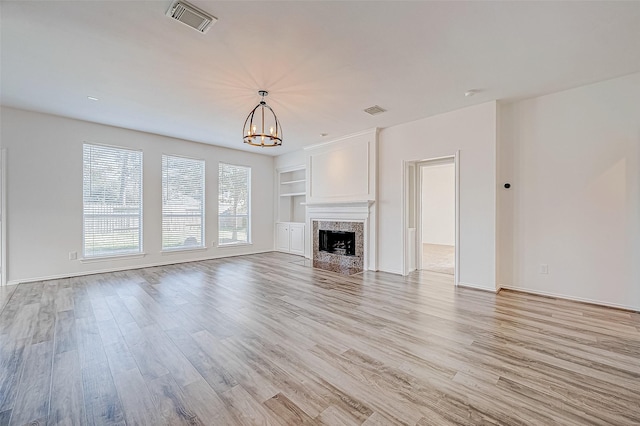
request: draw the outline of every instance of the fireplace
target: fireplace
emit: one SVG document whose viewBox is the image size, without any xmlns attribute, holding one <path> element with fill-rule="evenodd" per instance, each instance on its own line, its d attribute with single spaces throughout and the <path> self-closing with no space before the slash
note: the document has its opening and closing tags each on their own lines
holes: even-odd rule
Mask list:
<svg viewBox="0 0 640 426">
<path fill-rule="evenodd" d="M 364 223 L 360 221 L 317 221 L 312 221 L 313 251 L 313 266 L 318 268 L 349 275 L 364 271 Z"/>
<path fill-rule="evenodd" d="M 347 256 L 355 256 L 356 242 L 355 244 L 356 232 L 324 230 L 319 230 L 319 251 L 322 251 Z"/>
</svg>

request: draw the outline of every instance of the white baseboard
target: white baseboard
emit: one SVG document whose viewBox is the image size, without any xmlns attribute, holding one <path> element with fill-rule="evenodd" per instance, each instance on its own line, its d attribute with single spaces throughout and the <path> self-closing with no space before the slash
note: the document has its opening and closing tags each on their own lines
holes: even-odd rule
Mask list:
<svg viewBox="0 0 640 426">
<path fill-rule="evenodd" d="M 388 273 L 396 275 L 404 276 L 401 270 L 392 270 L 378 269 L 377 272 L 381 272 Z"/>
<path fill-rule="evenodd" d="M 476 285 L 462 282 L 458 282 L 458 287 L 462 287 L 477 290 L 489 292 L 493 293 L 497 293 L 499 290 L 492 289 L 490 288 L 480 287 Z"/>
<path fill-rule="evenodd" d="M 613 308 L 640 312 L 640 306 L 636 306 L 612 303 L 586 298 L 577 297 L 568 295 L 561 294 L 530 289 L 512 286 L 502 285 L 500 289 L 510 290 L 535 295 L 551 297 L 559 299 L 590 304 L 595 305 Z"/>
<path fill-rule="evenodd" d="M 130 266 L 124 266 L 108 268 L 97 270 L 75 272 L 23 279 L 9 281 L 6 285 L 15 285 L 25 283 L 59 279 L 113 272 L 141 269 L 154 267 L 193 262 L 248 255 L 271 252 L 275 250 L 270 249 L 268 250 L 259 250 L 246 253 L 230 255 L 224 255 L 208 256 L 183 260 L 169 260 L 165 262 L 160 262 Z"/>
</svg>

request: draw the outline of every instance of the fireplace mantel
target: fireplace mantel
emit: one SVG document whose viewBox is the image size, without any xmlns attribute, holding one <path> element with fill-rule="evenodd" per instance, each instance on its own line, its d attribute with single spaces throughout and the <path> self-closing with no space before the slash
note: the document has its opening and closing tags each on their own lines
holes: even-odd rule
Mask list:
<svg viewBox="0 0 640 426">
<path fill-rule="evenodd" d="M 353 206 L 363 206 L 365 205 L 370 206 L 376 202 L 373 200 L 363 200 L 361 201 L 357 200 L 354 201 L 336 202 L 329 203 L 325 202 L 319 203 L 305 203 L 303 204 L 309 207 L 324 207 L 322 206 L 330 207 Z"/>
<path fill-rule="evenodd" d="M 312 214 L 315 218 L 322 219 L 336 220 L 347 219 L 365 220 L 369 217 L 371 208 L 375 201 L 369 201 L 336 203 L 310 203 L 306 204 L 307 210 L 307 215 Z"/>
</svg>

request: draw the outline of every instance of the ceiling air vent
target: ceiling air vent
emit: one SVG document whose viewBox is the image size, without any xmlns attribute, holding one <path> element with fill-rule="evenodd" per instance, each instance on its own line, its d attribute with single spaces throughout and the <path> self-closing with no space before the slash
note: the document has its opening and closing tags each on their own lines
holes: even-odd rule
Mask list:
<svg viewBox="0 0 640 426">
<path fill-rule="evenodd" d="M 173 3 L 172 5 L 166 13 L 166 15 L 202 33 L 206 33 L 217 20 L 217 18 L 186 2 L 181 0 L 180 0 Z"/>
<path fill-rule="evenodd" d="M 364 113 L 365 112 L 371 115 L 376 115 L 388 111 L 377 105 L 374 105 L 374 106 L 364 109 Z"/>
</svg>

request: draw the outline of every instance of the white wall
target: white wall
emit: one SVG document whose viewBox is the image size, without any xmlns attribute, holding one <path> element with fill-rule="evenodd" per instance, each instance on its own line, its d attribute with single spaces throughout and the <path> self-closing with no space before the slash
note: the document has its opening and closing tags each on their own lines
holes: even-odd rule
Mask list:
<svg viewBox="0 0 640 426">
<path fill-rule="evenodd" d="M 376 197 L 377 165 L 377 130 L 373 129 L 329 142 L 305 148 L 307 173 L 307 203 L 334 203 L 374 201 Z"/>
<path fill-rule="evenodd" d="M 549 95 L 500 106 L 500 149 L 499 164 L 500 184 L 511 182 L 512 189 L 499 191 L 499 284 L 507 287 L 625 307 L 640 309 L 640 73 Z M 540 264 L 548 264 L 548 274 L 539 274 Z"/>
<path fill-rule="evenodd" d="M 275 157 L 274 161 L 275 169 L 279 169 L 284 168 L 298 166 L 306 166 L 306 158 L 304 150 L 300 149 L 289 153 L 280 155 Z"/>
<path fill-rule="evenodd" d="M 378 264 L 380 270 L 396 273 L 403 273 L 403 243 L 402 214 L 403 161 L 413 161 L 453 155 L 460 149 L 460 273 L 459 282 L 464 285 L 495 291 L 496 287 L 495 255 L 496 215 L 496 102 L 490 102 L 384 129 L 379 133 L 378 202 Z"/>
<path fill-rule="evenodd" d="M 455 245 L 455 168 L 454 163 L 446 164 L 430 165 L 422 167 L 422 219 L 422 244 Z"/>
<path fill-rule="evenodd" d="M 50 277 L 75 275 L 113 269 L 119 269 L 273 250 L 274 161 L 271 157 L 81 121 L 2 107 L 1 114 L 1 146 L 7 148 L 7 196 L 8 278 L 11 283 Z M 143 150 L 144 171 L 144 258 L 88 263 L 68 260 L 68 253 L 75 250 L 80 257 L 82 244 L 82 146 L 84 142 L 113 145 Z M 202 251 L 161 254 L 161 154 L 174 154 L 206 160 L 206 242 L 209 249 Z M 252 167 L 252 245 L 232 248 L 219 248 L 210 246 L 217 240 L 217 186 L 218 162 L 228 162 Z"/>
</svg>

